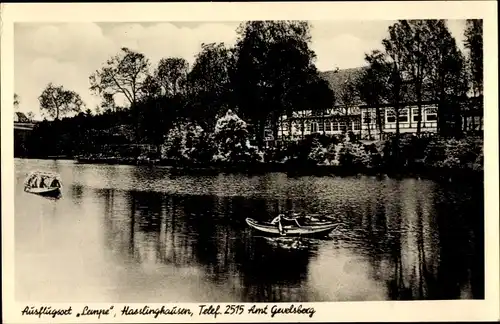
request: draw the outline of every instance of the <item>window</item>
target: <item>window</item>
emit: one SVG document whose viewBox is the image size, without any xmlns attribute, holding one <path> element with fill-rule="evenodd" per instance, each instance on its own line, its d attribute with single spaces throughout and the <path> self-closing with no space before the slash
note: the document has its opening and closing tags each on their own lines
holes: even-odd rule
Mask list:
<svg viewBox="0 0 500 324">
<path fill-rule="evenodd" d="M 403 122 L 404 123 L 409 121 L 408 114 L 408 109 L 402 109 L 399 114 L 399 119 L 398 117 L 399 122 Z"/>
<path fill-rule="evenodd" d="M 324 121 L 322 121 L 318 123 L 318 128 L 319 132 L 323 132 L 324 130 Z"/>
<path fill-rule="evenodd" d="M 372 122 L 372 118 L 371 114 L 372 115 L 370 111 L 364 111 L 362 115 L 362 117 L 363 123 L 368 124 Z"/>
<path fill-rule="evenodd" d="M 357 119 L 352 122 L 353 124 L 353 130 L 360 130 L 361 128 L 361 124 L 359 119 Z"/>
<path fill-rule="evenodd" d="M 318 131 L 318 123 L 314 122 L 312 122 L 311 125 L 311 132 L 314 133 Z"/>
<path fill-rule="evenodd" d="M 311 123 L 308 121 L 306 121 L 306 130 L 307 132 L 311 132 Z"/>
<path fill-rule="evenodd" d="M 420 119 L 418 108 L 413 108 L 412 111 L 412 119 L 414 122 L 418 122 Z"/>
<path fill-rule="evenodd" d="M 330 121 L 326 121 L 328 122 L 325 122 L 325 130 L 326 132 L 330 132 L 332 129 L 331 125 L 332 127 L 332 125 Z"/>
<path fill-rule="evenodd" d="M 425 110 L 426 116 L 426 121 L 430 122 L 435 121 L 437 121 L 437 109 L 435 108 L 428 108 Z"/>
<path fill-rule="evenodd" d="M 394 111 L 392 109 L 388 109 L 386 112 L 386 122 L 389 123 L 395 123 L 396 121 L 396 119 Z"/>
<path fill-rule="evenodd" d="M 345 121 L 341 121 L 340 124 L 340 131 L 345 132 L 346 130 L 346 123 Z"/>
<path fill-rule="evenodd" d="M 332 124 L 332 131 L 336 131 L 335 132 L 339 131 L 339 125 L 337 121 L 333 121 Z"/>
<path fill-rule="evenodd" d="M 474 119 L 474 125 L 476 126 L 476 130 L 482 130 L 482 118 L 479 116 L 475 116 Z"/>
<path fill-rule="evenodd" d="M 380 109 L 379 111 L 379 115 L 380 121 L 383 125 L 384 123 L 385 117 L 386 111 L 385 113 L 385 109 Z M 375 118 L 376 119 L 376 111 L 374 114 Z M 376 120 L 374 121 L 376 124 Z"/>
</svg>

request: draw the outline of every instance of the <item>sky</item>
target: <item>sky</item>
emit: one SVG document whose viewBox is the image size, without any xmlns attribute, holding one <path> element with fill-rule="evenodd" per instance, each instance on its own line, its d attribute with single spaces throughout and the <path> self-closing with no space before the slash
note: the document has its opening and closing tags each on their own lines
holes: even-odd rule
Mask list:
<svg viewBox="0 0 500 324">
<path fill-rule="evenodd" d="M 192 64 L 203 43 L 223 42 L 230 46 L 236 42 L 236 29 L 240 22 L 218 22 L 154 23 L 147 23 L 69 23 L 65 24 L 29 23 L 16 23 L 14 31 L 14 65 L 15 91 L 20 97 L 19 110 L 23 112 L 33 112 L 36 119 L 41 119 L 38 97 L 49 82 L 63 86 L 78 93 L 88 108 L 93 109 L 102 101 L 90 92 L 88 78 L 96 70 L 103 66 L 106 60 L 117 53 L 123 46 L 144 53 L 154 69 L 160 59 L 166 57 L 182 57 Z M 311 47 L 317 55 L 316 66 L 321 71 L 358 67 L 364 65 L 364 54 L 376 49 L 381 49 L 381 41 L 387 34 L 387 29 L 395 21 L 311 21 Z M 448 27 L 462 49 L 465 20 L 448 20 Z"/>
</svg>

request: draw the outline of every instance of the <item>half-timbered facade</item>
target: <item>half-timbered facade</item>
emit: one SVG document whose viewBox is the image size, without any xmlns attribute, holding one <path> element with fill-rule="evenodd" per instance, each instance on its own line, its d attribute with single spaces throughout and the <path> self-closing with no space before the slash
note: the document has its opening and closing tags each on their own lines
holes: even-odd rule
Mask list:
<svg viewBox="0 0 500 324">
<path fill-rule="evenodd" d="M 331 109 L 322 114 L 310 111 L 302 111 L 296 112 L 289 118 L 285 115 L 281 119 L 278 131 L 279 140 L 297 140 L 302 138 L 307 135 L 318 133 L 328 135 L 339 135 L 347 132 L 351 132 L 363 139 L 378 138 L 380 134 L 377 124 L 376 112 L 376 108 L 365 105 L 359 105 L 359 106 L 348 110 L 345 112 L 338 108 Z M 419 117 L 417 105 L 410 104 L 400 110 L 398 116 L 400 133 L 416 133 Z M 421 133 L 436 133 L 438 128 L 437 121 L 437 106 L 434 104 L 427 103 L 422 105 L 422 110 Z M 397 126 L 396 114 L 392 106 L 384 105 L 379 108 L 382 131 L 384 134 L 396 132 Z"/>
</svg>

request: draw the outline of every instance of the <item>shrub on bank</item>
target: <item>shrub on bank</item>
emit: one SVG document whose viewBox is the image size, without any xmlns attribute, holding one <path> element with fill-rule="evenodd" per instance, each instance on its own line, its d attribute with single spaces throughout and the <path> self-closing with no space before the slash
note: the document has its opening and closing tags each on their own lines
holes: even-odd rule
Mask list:
<svg viewBox="0 0 500 324">
<path fill-rule="evenodd" d="M 226 114 L 217 120 L 213 136 L 213 140 L 215 145 L 215 154 L 213 158 L 214 162 L 233 163 L 250 163 L 263 162 L 264 158 L 264 154 L 255 147 L 250 144 L 250 136 L 245 122 L 229 109 Z"/>
<path fill-rule="evenodd" d="M 161 158 L 166 160 L 167 159 L 185 163 L 189 162 L 194 163 L 199 163 L 210 162 L 214 153 L 214 149 L 210 135 L 199 126 L 192 123 L 182 123 L 174 126 L 166 135 L 164 143 L 161 147 Z"/>
<path fill-rule="evenodd" d="M 469 169 L 477 171 L 483 170 L 483 141 L 470 137 L 471 138 L 458 139 L 450 139 L 436 138 L 431 141 L 430 142 L 426 149 L 425 164 L 430 167 L 437 168 L 460 169 Z"/>
</svg>

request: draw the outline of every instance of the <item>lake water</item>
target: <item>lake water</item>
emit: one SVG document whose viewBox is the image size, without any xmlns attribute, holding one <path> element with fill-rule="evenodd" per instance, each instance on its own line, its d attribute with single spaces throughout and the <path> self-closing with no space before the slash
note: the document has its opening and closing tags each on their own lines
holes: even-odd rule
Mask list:
<svg viewBox="0 0 500 324">
<path fill-rule="evenodd" d="M 205 175 L 182 175 L 162 167 L 77 164 L 71 161 L 15 159 L 15 293 L 18 301 L 71 302 L 251 302 L 350 301 L 484 298 L 484 215 L 482 187 L 415 179 L 396 180 L 385 177 L 289 177 L 281 173 L 252 176 L 233 174 Z M 327 213 L 341 225 L 328 239 L 290 240 L 265 238 L 251 230 L 245 222 L 246 216 L 263 221 L 289 209 L 314 213 Z M 22 184 L 28 172 L 37 169 L 59 172 L 64 186 L 62 198 L 57 200 L 42 197 L 24 192 Z"/>
</svg>

